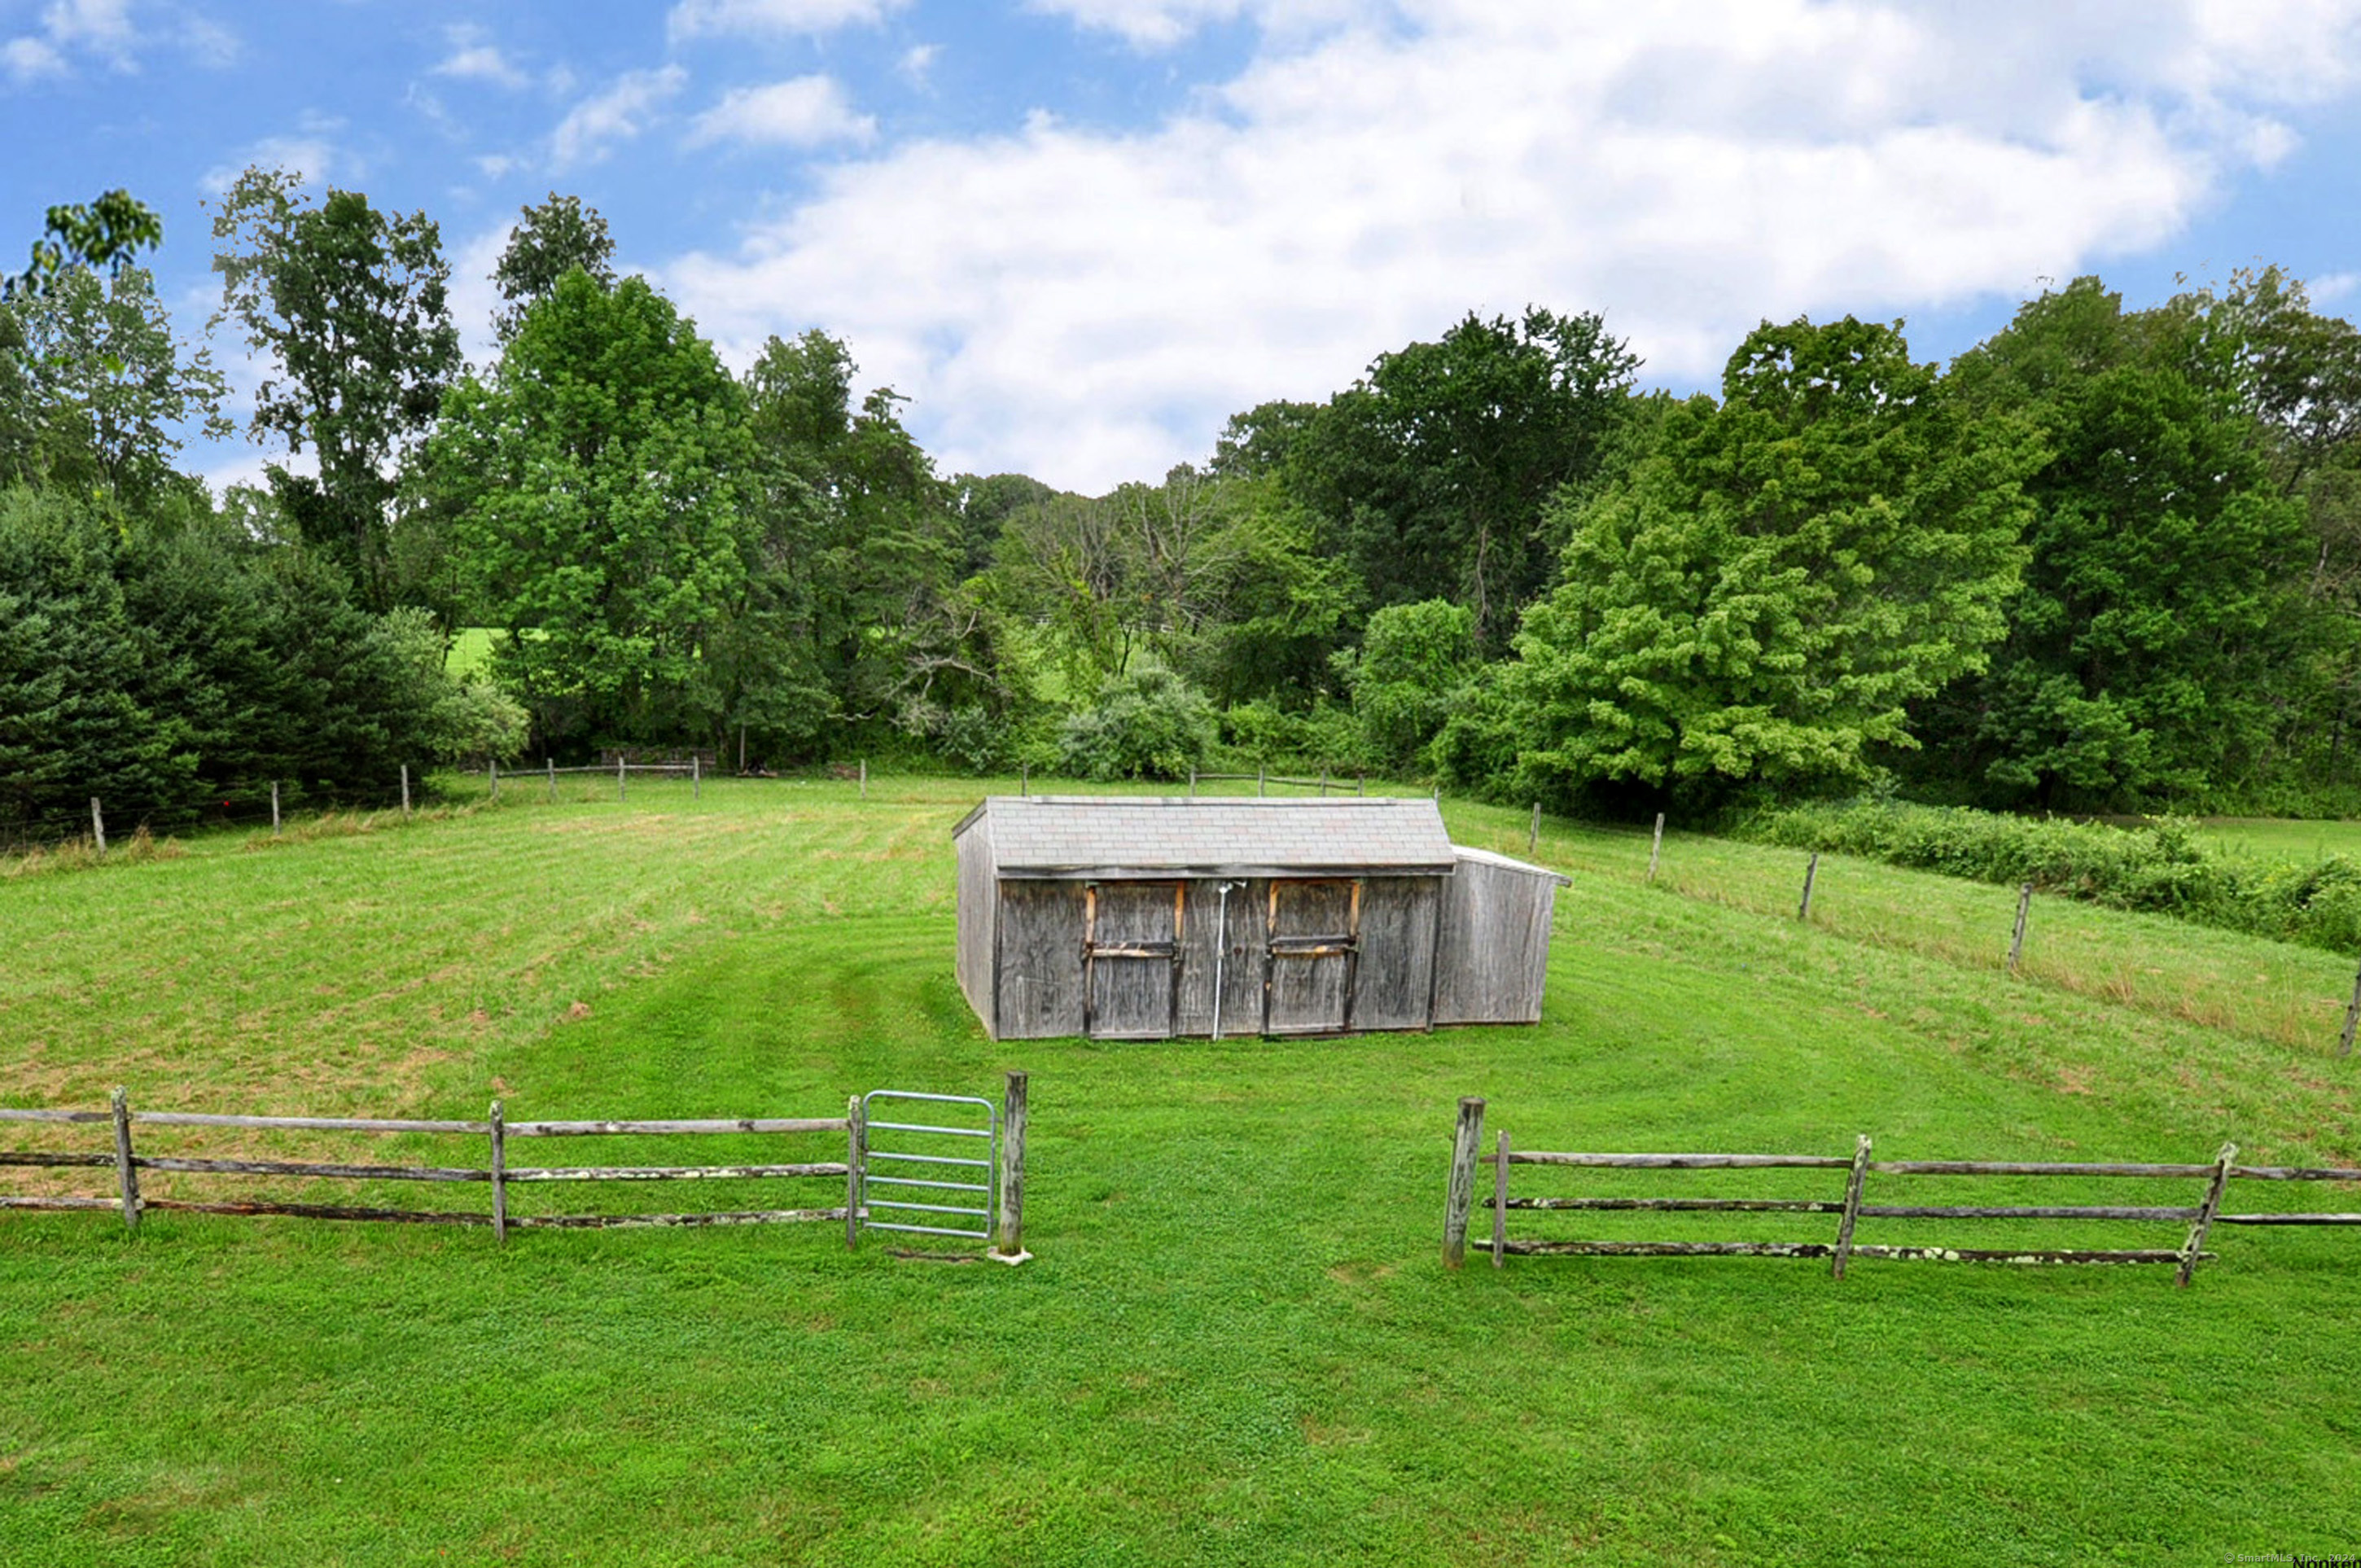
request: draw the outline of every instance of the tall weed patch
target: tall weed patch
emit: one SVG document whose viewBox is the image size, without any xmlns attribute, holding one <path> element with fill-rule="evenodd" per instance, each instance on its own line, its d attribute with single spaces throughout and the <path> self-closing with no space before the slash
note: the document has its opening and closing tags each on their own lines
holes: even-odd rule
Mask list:
<svg viewBox="0 0 2361 1568">
<path fill-rule="evenodd" d="M 1736 836 L 1766 844 L 1845 854 L 1993 883 L 2032 883 L 2038 889 L 2116 908 L 2168 914 L 2221 928 L 2346 953 L 2361 948 L 2361 863 L 2335 854 L 2310 861 L 2267 861 L 2222 854 L 2209 846 L 2188 819 L 2168 817 L 2133 828 L 2012 817 L 1963 808 L 1939 808 L 1885 802 L 1806 805 L 1763 812 L 1739 826 Z"/>
</svg>

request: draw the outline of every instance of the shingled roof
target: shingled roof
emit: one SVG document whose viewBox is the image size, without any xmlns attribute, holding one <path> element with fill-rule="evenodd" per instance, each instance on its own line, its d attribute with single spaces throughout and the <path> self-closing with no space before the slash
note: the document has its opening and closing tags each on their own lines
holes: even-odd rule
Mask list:
<svg viewBox="0 0 2361 1568">
<path fill-rule="evenodd" d="M 952 831 L 955 839 L 981 822 L 987 822 L 994 876 L 1106 879 L 1284 874 L 1435 875 L 1452 872 L 1456 858 L 1435 804 L 1429 799 L 1366 797 L 1320 799 L 989 796 Z"/>
</svg>

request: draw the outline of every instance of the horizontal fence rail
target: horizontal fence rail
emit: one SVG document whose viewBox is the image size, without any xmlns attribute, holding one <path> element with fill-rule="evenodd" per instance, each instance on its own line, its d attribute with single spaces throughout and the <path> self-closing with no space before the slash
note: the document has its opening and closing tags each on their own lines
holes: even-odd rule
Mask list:
<svg viewBox="0 0 2361 1568">
<path fill-rule="evenodd" d="M 2216 1257 L 2202 1249 L 2213 1225 L 2361 1227 L 2361 1212 L 2233 1212 L 2222 1209 L 2231 1183 L 2242 1180 L 2361 1182 L 2361 1168 L 2238 1165 L 2229 1144 L 2208 1164 L 1872 1159 L 1871 1137 L 1859 1135 L 1852 1157 L 1786 1154 L 1610 1153 L 1515 1150 L 1501 1130 L 1489 1155 L 1480 1153 L 1485 1101 L 1472 1097 L 1461 1102 L 1446 1204 L 1444 1261 L 1455 1269 L 1464 1260 L 1480 1165 L 1492 1169 L 1492 1262 L 1497 1268 L 1510 1256 L 1765 1256 L 1826 1258 L 1840 1280 L 1851 1257 L 1919 1261 L 1976 1261 L 2020 1264 L 2173 1264 L 2178 1286 L 2187 1286 L 2198 1263 Z M 1510 1171 L 1519 1165 L 1597 1169 L 1671 1170 L 1814 1169 L 1848 1172 L 1841 1199 L 1510 1195 Z M 2125 1178 L 2204 1182 L 2196 1202 L 2178 1204 L 1999 1204 L 1872 1203 L 1864 1201 L 1864 1183 L 1871 1177 Z M 1839 1227 L 1831 1241 L 1691 1241 L 1550 1239 L 1508 1235 L 1509 1214 L 1515 1212 L 1773 1213 L 1836 1216 Z M 2118 1222 L 2187 1224 L 2186 1238 L 2178 1248 L 1982 1247 L 1856 1243 L 1859 1221 L 1905 1220 Z"/>
<path fill-rule="evenodd" d="M 146 1211 L 489 1227 L 501 1242 L 513 1228 L 593 1229 L 843 1222 L 850 1248 L 866 1219 L 861 1190 L 864 1134 L 862 1096 L 850 1097 L 846 1114 L 835 1117 L 508 1121 L 501 1102 L 494 1101 L 486 1120 L 246 1115 L 134 1110 L 119 1088 L 105 1110 L 0 1107 L 0 1124 L 109 1127 L 113 1147 L 103 1150 L 0 1149 L 0 1167 L 33 1169 L 112 1168 L 117 1178 L 115 1196 L 0 1193 L 0 1210 L 117 1212 L 134 1233 Z M 144 1154 L 134 1148 L 134 1128 L 160 1127 L 482 1138 L 487 1157 L 483 1164 L 424 1164 Z M 669 1212 L 511 1214 L 510 1188 L 555 1183 L 715 1181 L 841 1181 L 844 1201 L 745 1210 Z M 799 1138 L 832 1135 L 844 1138 L 844 1157 L 701 1165 L 510 1165 L 510 1139 L 724 1135 Z M 270 1200 L 220 1201 L 160 1197 L 140 1191 L 141 1172 L 324 1180 L 486 1184 L 490 1188 L 489 1209 L 438 1210 Z M 985 1172 L 980 1225 L 959 1234 L 997 1238 L 1021 1250 L 1021 1132 L 1012 1150 L 994 1139 L 999 1169 Z M 1021 1129 L 1024 1074 L 1011 1073 L 1010 1102 Z M 1000 1117 L 988 1101 L 972 1100 L 988 1113 L 996 1130 Z"/>
</svg>

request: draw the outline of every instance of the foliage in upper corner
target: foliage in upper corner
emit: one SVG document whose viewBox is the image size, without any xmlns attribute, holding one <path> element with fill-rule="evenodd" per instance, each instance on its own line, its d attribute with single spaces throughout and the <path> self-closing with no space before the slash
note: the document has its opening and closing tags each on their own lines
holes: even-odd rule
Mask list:
<svg viewBox="0 0 2361 1568">
<path fill-rule="evenodd" d="M 1503 682 L 1518 794 L 1564 803 L 1618 785 L 1722 802 L 1750 784 L 1812 791 L 1873 777 L 1872 746 L 1910 747 L 1905 705 L 1983 665 L 2025 561 L 2018 540 L 2030 511 L 2020 487 L 2041 455 L 2030 429 L 2011 418 L 1970 421 L 1929 367 L 1913 364 L 1898 329 L 1850 319 L 1758 328 L 1730 360 L 1719 407 L 1701 396 L 1665 415 L 1659 446 L 1626 485 L 1582 506 L 1568 521 L 1563 585 L 1529 610 Z"/>
<path fill-rule="evenodd" d="M 1092 707 L 1068 718 L 1060 740 L 1060 764 L 1071 775 L 1103 782 L 1123 779 L 1180 779 L 1203 762 L 1217 740 L 1216 717 L 1210 702 L 1178 674 L 1161 668 L 1144 668 L 1113 679 Z"/>
<path fill-rule="evenodd" d="M 21 274 L 0 278 L 0 301 L 39 295 L 76 269 L 88 269 L 117 273 L 141 251 L 161 246 L 163 234 L 161 219 L 156 212 L 120 188 L 105 192 L 90 203 L 52 204 L 46 212 L 44 236 L 32 245 L 27 267 Z"/>
</svg>

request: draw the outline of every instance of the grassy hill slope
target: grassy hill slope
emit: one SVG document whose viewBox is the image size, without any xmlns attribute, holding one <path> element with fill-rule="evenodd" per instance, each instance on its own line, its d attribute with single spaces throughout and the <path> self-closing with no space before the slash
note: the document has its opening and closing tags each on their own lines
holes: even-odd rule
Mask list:
<svg viewBox="0 0 2361 1568">
<path fill-rule="evenodd" d="M 2185 1562 L 2201 1553 L 2350 1550 L 2361 1538 L 2361 1237 L 2235 1230 L 2187 1292 L 2160 1270 L 2037 1270 L 1861 1263 L 1841 1286 L 1807 1262 L 1524 1260 L 1449 1275 L 1436 1262 L 1453 1101 L 1479 1092 L 1521 1147 L 1849 1151 L 1862 1130 L 1883 1156 L 2204 1160 L 2227 1138 L 2257 1161 L 2353 1161 L 2355 1066 L 2332 1055 L 2350 970 L 2331 956 L 2075 905 L 2038 904 L 2023 978 L 2002 975 L 2009 894 L 1828 859 L 1807 927 L 1793 919 L 1800 855 L 1676 837 L 1650 888 L 1644 836 L 1546 828 L 1539 857 L 1566 870 L 1543 1025 L 1320 1042 L 988 1043 L 951 981 L 949 828 L 979 791 L 952 782 L 873 781 L 865 806 L 835 783 L 634 784 L 627 806 L 586 784 L 450 817 L 277 845 L 216 838 L 178 860 L 0 883 L 0 1101 L 94 1105 L 119 1081 L 147 1108 L 478 1115 L 498 1092 L 515 1116 L 830 1113 L 868 1087 L 994 1092 L 1003 1066 L 1033 1074 L 1027 1266 L 947 1267 L 846 1253 L 828 1229 L 514 1236 L 152 1214 L 134 1240 L 110 1216 L 0 1214 L 0 1560 L 53 1563 L 932 1563 Z M 1817 1219 L 1555 1217 L 1557 1234 L 1825 1238 Z M 1829 1196 L 1817 1173 L 1653 1179 L 1646 1190 Z M 1522 814 L 1446 806 L 1461 841 L 1523 852 Z M 1861 1239 L 1985 1244 L 2011 1232 L 1864 1222 Z M 2048 1183 L 2041 1201 L 2191 1201 L 2180 1190 Z M 614 1141 L 578 1156 L 655 1163 L 758 1152 Z M 2176 1245 L 2180 1231 L 2046 1227 L 2050 1244 Z M 467 1161 L 446 1142 L 411 1139 L 356 1153 Z M 282 1146 L 188 1135 L 174 1152 Z"/>
</svg>

